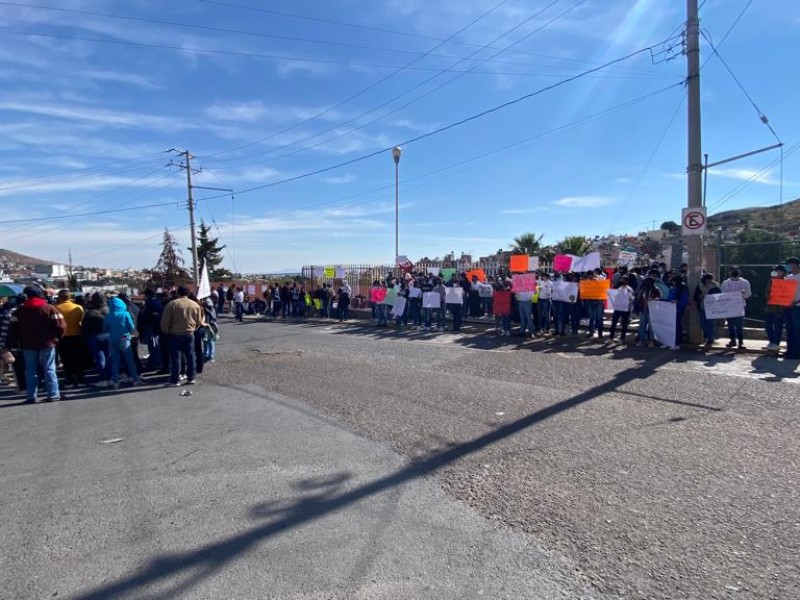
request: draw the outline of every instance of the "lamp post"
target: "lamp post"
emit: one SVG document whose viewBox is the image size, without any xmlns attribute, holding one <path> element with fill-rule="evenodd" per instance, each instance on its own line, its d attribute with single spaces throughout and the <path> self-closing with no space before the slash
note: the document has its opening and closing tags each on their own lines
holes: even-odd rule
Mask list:
<svg viewBox="0 0 800 600">
<path fill-rule="evenodd" d="M 392 154 L 395 165 L 395 235 L 395 260 L 399 253 L 399 164 L 402 153 L 402 147 L 397 146 L 392 149 Z"/>
</svg>

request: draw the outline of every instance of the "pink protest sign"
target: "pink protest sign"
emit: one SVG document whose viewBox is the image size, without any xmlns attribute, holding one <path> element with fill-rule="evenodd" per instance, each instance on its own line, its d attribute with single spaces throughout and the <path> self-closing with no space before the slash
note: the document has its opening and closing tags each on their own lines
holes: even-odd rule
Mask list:
<svg viewBox="0 0 800 600">
<path fill-rule="evenodd" d="M 514 292 L 535 292 L 537 285 L 536 275 L 532 274 L 515 274 L 512 276 L 513 288 Z"/>
<path fill-rule="evenodd" d="M 560 272 L 569 272 L 571 268 L 572 262 L 572 257 L 568 255 L 557 255 L 554 257 L 553 268 L 554 270 Z"/>
</svg>

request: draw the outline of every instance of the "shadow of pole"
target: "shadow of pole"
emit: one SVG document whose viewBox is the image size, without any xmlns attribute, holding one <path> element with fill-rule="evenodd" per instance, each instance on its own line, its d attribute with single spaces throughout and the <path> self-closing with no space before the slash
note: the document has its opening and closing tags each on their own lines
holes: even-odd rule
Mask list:
<svg viewBox="0 0 800 600">
<path fill-rule="evenodd" d="M 649 376 L 658 368 L 672 361 L 672 355 L 663 353 L 634 368 L 618 373 L 610 381 L 528 415 L 481 436 L 408 465 L 393 473 L 346 492 L 329 491 L 302 498 L 283 509 L 269 512 L 258 516 L 275 515 L 278 520 L 254 528 L 233 537 L 212 543 L 192 551 L 157 557 L 135 574 L 75 596 L 75 600 L 102 600 L 121 597 L 139 588 L 162 581 L 166 582 L 185 573 L 187 579 L 162 595 L 148 594 L 149 599 L 169 598 L 209 576 L 259 542 L 320 518 L 392 488 L 432 474 L 446 466 L 516 434 L 530 427 L 613 391 L 629 382 Z"/>
</svg>

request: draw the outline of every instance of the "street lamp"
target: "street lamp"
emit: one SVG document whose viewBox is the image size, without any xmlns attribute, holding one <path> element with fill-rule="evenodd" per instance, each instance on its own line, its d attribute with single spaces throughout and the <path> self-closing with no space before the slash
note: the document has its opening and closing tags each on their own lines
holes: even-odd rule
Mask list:
<svg viewBox="0 0 800 600">
<path fill-rule="evenodd" d="M 402 153 L 402 147 L 397 146 L 392 149 L 392 154 L 395 165 L 395 217 L 396 215 L 395 224 L 395 259 L 399 254 L 399 164 Z"/>
</svg>

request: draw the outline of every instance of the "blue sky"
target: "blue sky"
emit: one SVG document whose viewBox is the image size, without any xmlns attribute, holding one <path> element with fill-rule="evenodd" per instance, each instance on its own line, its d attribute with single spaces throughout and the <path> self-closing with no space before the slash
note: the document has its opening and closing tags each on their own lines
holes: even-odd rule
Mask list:
<svg viewBox="0 0 800 600">
<path fill-rule="evenodd" d="M 198 213 L 227 244 L 225 266 L 241 272 L 272 272 L 307 264 L 392 261 L 394 251 L 394 165 L 389 151 L 321 174 L 283 182 L 390 147 L 670 38 L 683 27 L 685 4 L 677 0 L 505 0 L 406 0 L 231 0 L 158 2 L 147 0 L 24 0 L 0 5 L 0 247 L 64 262 L 70 249 L 79 265 L 149 267 L 156 263 L 160 233 L 166 225 L 188 246 L 185 174 L 168 164 L 167 148 L 189 149 L 195 155 L 196 185 L 237 190 L 233 197 L 197 189 Z M 492 253 L 526 231 L 542 232 L 550 243 L 572 234 L 635 233 L 668 219 L 678 220 L 685 202 L 686 129 L 683 55 L 665 62 L 667 43 L 630 59 L 447 131 L 405 145 L 400 165 L 400 252 L 414 258 L 455 252 Z M 716 44 L 731 30 L 718 50 L 787 146 L 782 186 L 776 151 L 720 167 L 709 175 L 708 205 L 717 210 L 775 203 L 800 197 L 800 152 L 788 153 L 800 140 L 800 89 L 796 84 L 800 43 L 800 5 L 794 0 L 754 0 L 732 31 L 748 0 L 707 0 L 701 9 L 702 27 Z M 702 82 L 704 150 L 715 160 L 770 145 L 776 140 L 704 41 Z"/>
</svg>

